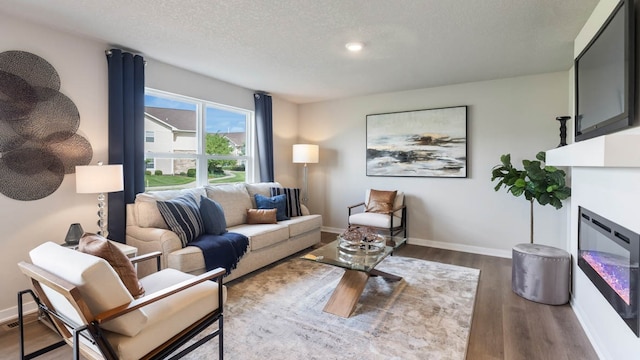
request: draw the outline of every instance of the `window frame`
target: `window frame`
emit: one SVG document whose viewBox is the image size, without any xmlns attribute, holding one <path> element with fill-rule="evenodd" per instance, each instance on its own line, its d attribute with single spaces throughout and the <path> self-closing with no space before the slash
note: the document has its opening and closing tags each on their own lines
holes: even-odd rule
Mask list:
<svg viewBox="0 0 640 360">
<path fill-rule="evenodd" d="M 245 165 L 245 182 L 250 183 L 254 182 L 258 172 L 256 171 L 257 167 L 256 150 L 257 145 L 255 127 L 255 111 L 222 104 L 207 100 L 200 99 L 151 88 L 145 86 L 145 95 L 149 95 L 191 104 L 196 105 L 196 150 L 194 154 L 167 152 L 145 152 L 145 158 L 154 158 L 154 164 L 156 159 L 160 158 L 175 159 L 195 159 L 196 165 L 196 187 L 203 186 L 209 184 L 208 180 L 208 160 L 235 160 L 244 161 Z M 227 111 L 243 114 L 246 119 L 246 126 L 245 155 L 241 156 L 229 155 L 212 155 L 206 154 L 206 133 L 205 129 L 206 121 L 206 110 L 207 106 Z"/>
</svg>

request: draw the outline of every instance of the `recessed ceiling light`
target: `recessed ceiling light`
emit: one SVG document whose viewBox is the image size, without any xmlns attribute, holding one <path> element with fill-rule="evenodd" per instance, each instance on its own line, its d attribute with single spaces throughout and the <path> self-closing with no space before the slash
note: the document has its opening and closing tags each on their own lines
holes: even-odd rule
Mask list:
<svg viewBox="0 0 640 360">
<path fill-rule="evenodd" d="M 349 51 L 353 52 L 357 52 L 362 50 L 363 48 L 363 44 L 359 42 L 349 42 L 351 43 L 347 43 L 345 46 Z"/>
</svg>

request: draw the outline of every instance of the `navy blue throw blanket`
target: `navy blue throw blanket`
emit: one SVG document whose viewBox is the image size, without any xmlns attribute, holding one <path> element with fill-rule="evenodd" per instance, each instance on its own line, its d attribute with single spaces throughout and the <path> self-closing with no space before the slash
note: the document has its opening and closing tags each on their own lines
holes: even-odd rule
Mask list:
<svg viewBox="0 0 640 360">
<path fill-rule="evenodd" d="M 246 253 L 249 243 L 248 238 L 242 234 L 230 232 L 227 232 L 221 235 L 216 235 L 204 234 L 188 244 L 190 246 L 196 246 L 202 250 L 204 257 L 206 270 L 209 271 L 218 267 L 222 267 L 226 269 L 225 276 L 230 274 L 231 270 L 235 269 L 240 258 Z"/>
</svg>

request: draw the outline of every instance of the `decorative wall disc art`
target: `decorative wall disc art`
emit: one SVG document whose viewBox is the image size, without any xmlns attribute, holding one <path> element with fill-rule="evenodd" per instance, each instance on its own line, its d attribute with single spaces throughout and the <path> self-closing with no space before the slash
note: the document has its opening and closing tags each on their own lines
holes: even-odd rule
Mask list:
<svg viewBox="0 0 640 360">
<path fill-rule="evenodd" d="M 39 56 L 23 51 L 8 51 L 0 53 L 0 193 L 13 199 L 26 201 L 42 199 L 57 190 L 66 174 L 75 173 L 75 165 L 88 165 L 92 157 L 92 149 L 88 140 L 76 133 L 80 120 L 78 109 L 70 99 L 60 92 L 60 78 L 54 67 Z"/>
</svg>

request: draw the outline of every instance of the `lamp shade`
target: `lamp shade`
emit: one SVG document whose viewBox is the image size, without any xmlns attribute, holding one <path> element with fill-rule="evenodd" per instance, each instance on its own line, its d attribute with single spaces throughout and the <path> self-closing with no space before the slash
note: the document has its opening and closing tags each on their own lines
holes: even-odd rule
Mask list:
<svg viewBox="0 0 640 360">
<path fill-rule="evenodd" d="M 122 165 L 89 165 L 85 166 L 76 166 L 76 193 L 104 193 L 120 191 L 124 189 L 123 180 L 123 170 Z"/>
<path fill-rule="evenodd" d="M 318 163 L 319 159 L 319 146 L 311 144 L 294 144 L 293 147 L 293 163 Z"/>
</svg>

